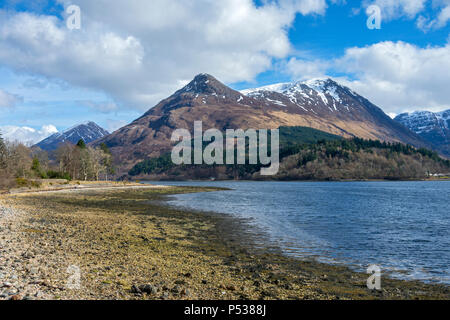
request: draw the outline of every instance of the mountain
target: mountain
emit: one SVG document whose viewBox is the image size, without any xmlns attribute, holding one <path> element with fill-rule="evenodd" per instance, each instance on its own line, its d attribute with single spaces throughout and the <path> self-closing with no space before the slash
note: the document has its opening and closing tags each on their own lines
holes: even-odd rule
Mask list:
<svg viewBox="0 0 450 320">
<path fill-rule="evenodd" d="M 430 143 L 434 148 L 445 156 L 450 157 L 450 109 L 442 112 L 436 113 L 425 111 L 421 111 L 409 113 L 404 113 L 397 116 L 394 120 L 404 125 Z"/>
<path fill-rule="evenodd" d="M 138 162 L 148 158 L 160 156 L 170 150 L 173 144 L 170 140 L 172 131 L 179 128 L 189 129 L 192 133 L 194 121 L 203 121 L 203 129 L 216 128 L 222 130 L 229 129 L 272 129 L 284 126 L 298 126 L 309 127 L 348 138 L 357 136 L 362 138 L 404 142 L 421 147 L 426 145 L 420 137 L 389 117 L 380 109 L 361 96 L 330 79 L 318 79 L 307 82 L 281 84 L 239 92 L 227 87 L 211 75 L 199 74 L 187 85 L 159 103 L 135 121 L 98 141 L 106 143 L 116 157 L 116 161 L 122 165 L 125 169 L 129 169 Z"/>
<path fill-rule="evenodd" d="M 254 89 L 243 90 L 242 93 L 263 103 L 272 103 L 280 106 L 292 113 L 301 115 L 305 120 L 309 121 L 309 126 L 321 130 L 346 137 L 356 136 L 361 138 L 402 142 L 421 147 L 425 144 L 422 139 L 394 121 L 378 107 L 365 98 L 346 87 L 329 78 L 327 79 L 316 79 L 291 83 L 282 83 Z"/>
<path fill-rule="evenodd" d="M 43 140 L 35 145 L 43 150 L 48 151 L 56 150 L 59 146 L 59 145 L 67 142 L 75 144 L 81 139 L 88 143 L 92 142 L 108 135 L 110 133 L 93 122 L 87 122 L 72 127 L 60 133 L 56 133 Z"/>
</svg>

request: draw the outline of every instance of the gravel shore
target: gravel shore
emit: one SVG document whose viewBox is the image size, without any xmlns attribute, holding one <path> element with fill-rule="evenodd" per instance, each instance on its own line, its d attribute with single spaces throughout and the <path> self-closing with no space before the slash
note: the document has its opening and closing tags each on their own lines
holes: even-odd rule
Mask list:
<svg viewBox="0 0 450 320">
<path fill-rule="evenodd" d="M 20 228 L 21 222 L 27 215 L 27 212 L 17 209 L 7 204 L 5 200 L 0 200 L 0 299 L 4 300 L 39 299 L 53 299 L 52 290 L 45 286 L 45 281 L 40 278 L 39 271 L 44 261 L 38 258 L 35 253 L 41 249 L 41 243 L 37 243 L 32 246 L 27 245 L 23 240 L 23 233 Z"/>
<path fill-rule="evenodd" d="M 4 195 L 0 202 L 0 300 L 49 300 L 59 298 L 68 287 L 67 282 L 52 283 L 50 274 L 54 274 L 55 270 L 61 277 L 70 283 L 70 268 L 65 270 L 66 274 L 61 273 L 61 267 L 67 264 L 67 255 L 63 252 L 58 255 L 54 255 L 54 248 L 45 241 L 26 241 L 28 233 L 34 233 L 39 231 L 34 227 L 42 225 L 37 221 L 29 220 L 31 216 L 40 215 L 39 211 L 23 210 L 17 208 L 14 204 L 18 202 Z M 124 190 L 166 188 L 165 186 L 133 185 L 101 184 L 92 183 L 81 185 L 71 185 L 41 190 L 14 190 L 9 194 L 25 194 L 64 193 L 69 194 L 75 192 L 94 190 Z"/>
<path fill-rule="evenodd" d="M 367 274 L 354 272 L 345 267 L 333 266 L 312 261 L 301 261 L 283 256 L 275 249 L 255 249 L 245 223 L 223 215 L 201 213 L 168 207 L 164 201 L 166 196 L 179 193 L 216 191 L 218 189 L 185 187 L 146 187 L 131 186 L 127 188 L 99 188 L 0 195 L 0 300 L 96 299 L 158 299 L 165 300 L 198 299 L 202 300 L 217 299 L 290 299 L 450 299 L 449 286 L 425 284 L 417 281 L 404 281 L 382 278 L 383 289 L 379 291 L 368 290 L 366 286 Z"/>
</svg>

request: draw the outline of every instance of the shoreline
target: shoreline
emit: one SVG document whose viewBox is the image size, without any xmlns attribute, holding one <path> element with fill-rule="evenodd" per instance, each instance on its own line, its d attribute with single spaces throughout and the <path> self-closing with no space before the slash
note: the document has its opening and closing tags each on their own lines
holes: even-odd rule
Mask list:
<svg viewBox="0 0 450 320">
<path fill-rule="evenodd" d="M 200 180 L 183 180 L 169 179 L 153 180 L 139 179 L 136 181 L 152 183 L 165 182 L 163 183 L 170 182 L 213 182 L 217 181 L 226 182 L 337 182 L 335 183 L 342 182 L 427 182 L 446 181 L 450 181 L 450 178 L 433 178 L 431 179 L 411 179 L 407 180 L 403 179 L 395 180 L 397 179 L 356 179 L 334 180 L 300 180 L 278 179 L 257 179 L 249 180 L 241 179 L 243 180 L 227 179 L 216 179 L 212 180 L 208 179 Z"/>
<path fill-rule="evenodd" d="M 285 256 L 275 248 L 255 248 L 252 243 L 252 235 L 247 232 L 244 221 L 224 215 L 172 208 L 165 202 L 172 194 L 221 190 L 214 188 L 174 187 L 151 186 L 140 188 L 129 186 L 121 189 L 77 189 L 52 192 L 5 195 L 0 196 L 0 208 L 5 200 L 9 200 L 9 206 L 20 212 L 6 227 L 10 231 L 9 236 L 0 229 L 0 247 L 11 255 L 10 260 L 14 261 L 30 252 L 35 266 L 18 268 L 27 285 L 42 293 L 31 293 L 27 295 L 24 289 L 2 298 L 2 291 L 6 287 L 0 288 L 0 298 L 73 299 L 286 299 L 450 299 L 450 286 L 384 278 L 382 291 L 370 291 L 365 287 L 368 275 L 352 271 L 347 267 L 338 266 L 312 261 L 305 261 Z M 67 278 L 66 269 L 69 262 L 79 265 L 84 272 L 85 290 L 68 290 L 63 287 Z M 5 240 L 11 244 L 19 244 L 17 253 L 10 247 L 2 245 Z M 44 252 L 39 252 L 41 244 L 45 248 Z M 0 285 L 6 281 L 0 277 Z M 0 221 L 5 218 L 0 213 Z"/>
</svg>

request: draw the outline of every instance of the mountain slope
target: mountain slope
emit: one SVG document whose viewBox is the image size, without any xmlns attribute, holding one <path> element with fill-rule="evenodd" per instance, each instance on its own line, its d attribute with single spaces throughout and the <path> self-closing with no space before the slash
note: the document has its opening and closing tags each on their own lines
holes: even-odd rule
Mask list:
<svg viewBox="0 0 450 320">
<path fill-rule="evenodd" d="M 56 150 L 59 146 L 59 145 L 67 142 L 75 144 L 81 139 L 88 143 L 92 142 L 108 135 L 110 133 L 93 122 L 88 122 L 86 123 L 80 124 L 72 127 L 60 133 L 56 133 L 36 144 L 35 146 L 47 151 Z"/>
<path fill-rule="evenodd" d="M 436 113 L 425 111 L 401 114 L 394 119 L 416 133 L 429 143 L 438 151 L 450 158 L 450 109 L 442 112 Z"/>
<path fill-rule="evenodd" d="M 277 84 L 260 88 L 245 90 L 241 92 L 262 102 L 274 103 L 282 106 L 290 112 L 302 115 L 307 119 L 313 119 L 323 122 L 318 125 L 312 120 L 311 127 L 328 132 L 345 136 L 356 136 L 369 139 L 375 139 L 385 141 L 397 141 L 411 144 L 417 146 L 425 146 L 424 140 L 394 121 L 379 108 L 363 97 L 346 87 L 339 84 L 331 79 L 313 79 L 308 81 Z M 324 124 L 328 125 L 327 129 Z"/>
<path fill-rule="evenodd" d="M 380 109 L 364 98 L 331 80 L 317 80 L 310 83 L 279 84 L 275 86 L 238 92 L 226 86 L 208 74 L 199 74 L 187 85 L 156 105 L 141 117 L 98 142 L 105 142 L 116 156 L 116 161 L 128 169 L 138 162 L 147 158 L 156 157 L 169 151 L 174 143 L 170 141 L 172 130 L 182 128 L 189 129 L 192 133 L 194 121 L 202 121 L 204 130 L 215 128 L 220 130 L 231 129 L 273 129 L 282 126 L 301 126 L 308 127 L 345 137 L 359 137 L 369 139 L 376 139 L 388 141 L 399 141 L 417 146 L 426 146 L 421 138 L 400 124 L 391 119 Z"/>
</svg>

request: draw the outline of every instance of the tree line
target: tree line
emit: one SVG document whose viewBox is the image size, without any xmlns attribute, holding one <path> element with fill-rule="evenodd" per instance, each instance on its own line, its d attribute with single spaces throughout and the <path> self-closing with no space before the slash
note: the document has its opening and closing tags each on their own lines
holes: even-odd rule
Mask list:
<svg viewBox="0 0 450 320">
<path fill-rule="evenodd" d="M 331 180 L 354 179 L 422 179 L 436 173 L 450 173 L 450 160 L 440 157 L 438 153 L 427 149 L 417 149 L 412 146 L 400 143 L 356 138 L 350 139 L 322 138 L 312 143 L 296 143 L 291 134 L 291 139 L 285 139 L 280 146 L 280 158 L 281 164 L 279 174 L 270 179 L 293 180 Z M 170 153 L 157 158 L 148 159 L 137 164 L 129 171 L 129 175 L 158 179 L 205 179 L 213 177 L 220 179 L 264 179 L 258 175 L 262 165 L 185 165 L 175 166 L 170 160 Z"/>
<path fill-rule="evenodd" d="M 35 180 L 44 179 L 58 179 L 90 181 L 97 180 L 108 180 L 115 172 L 111 153 L 105 144 L 95 147 L 87 146 L 82 139 L 75 145 L 69 143 L 61 144 L 55 152 L 48 153 L 40 149 L 28 147 L 21 143 L 5 141 L 0 134 L 0 188 L 11 188 L 36 183 Z"/>
</svg>

